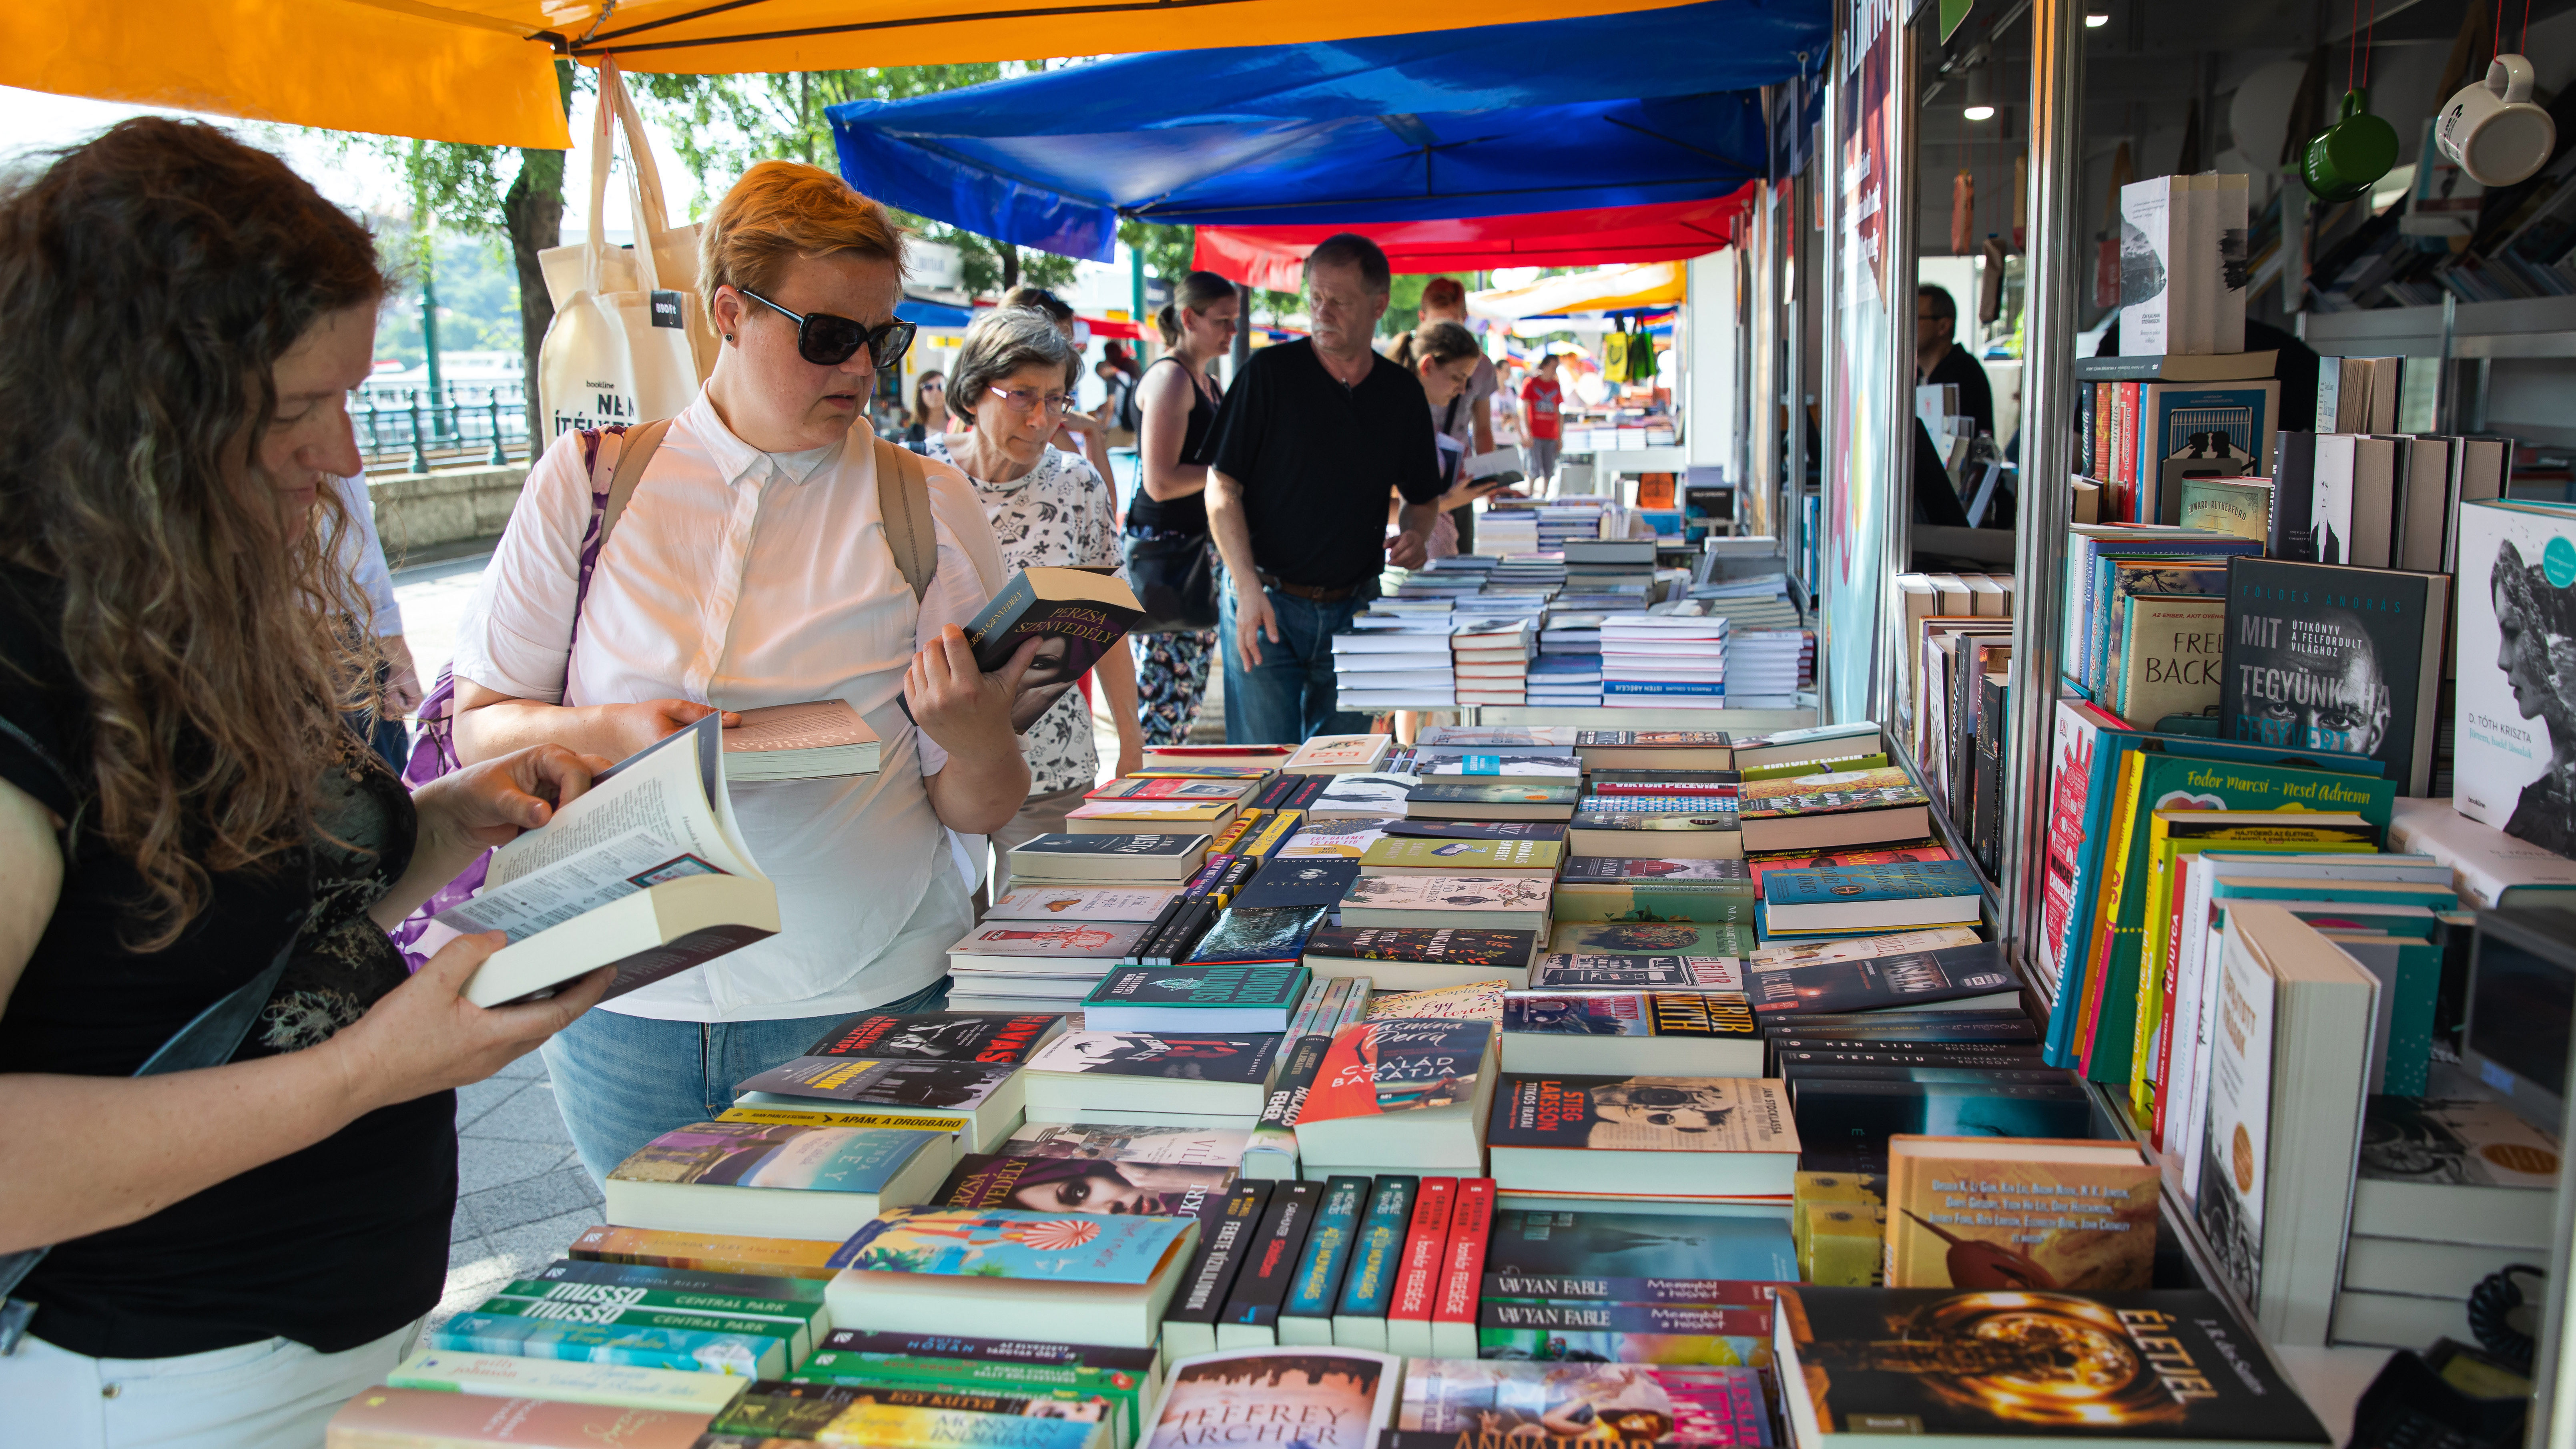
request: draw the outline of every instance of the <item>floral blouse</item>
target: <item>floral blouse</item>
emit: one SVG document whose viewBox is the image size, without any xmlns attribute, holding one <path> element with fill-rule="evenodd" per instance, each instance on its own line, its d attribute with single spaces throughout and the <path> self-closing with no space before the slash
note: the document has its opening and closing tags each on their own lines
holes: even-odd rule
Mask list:
<svg viewBox="0 0 2576 1449">
<path fill-rule="evenodd" d="M 1049 446 L 1029 474 L 998 485 L 967 474 L 991 524 L 1006 566 L 1014 570 L 1038 566 L 1111 568 L 1121 564 L 1114 498 L 1107 484 L 1083 457 Z M 1019 740 L 1032 774 L 1033 795 L 1093 786 L 1100 768 L 1086 697 L 1079 689 L 1067 691 Z M 925 438 L 922 453 L 967 471 L 939 434 Z"/>
</svg>

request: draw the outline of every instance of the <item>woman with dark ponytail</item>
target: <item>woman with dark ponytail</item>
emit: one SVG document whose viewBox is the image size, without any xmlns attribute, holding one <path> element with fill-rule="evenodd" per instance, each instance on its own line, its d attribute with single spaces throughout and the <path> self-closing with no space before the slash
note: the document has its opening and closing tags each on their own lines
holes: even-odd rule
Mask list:
<svg viewBox="0 0 2576 1449">
<path fill-rule="evenodd" d="M 1424 388 L 1441 446 L 1441 473 L 1450 486 L 1437 503 L 1439 512 L 1428 546 L 1432 558 L 1455 556 L 1462 548 L 1461 516 L 1469 516 L 1471 503 L 1501 487 L 1500 483 L 1471 481 L 1463 475 L 1464 453 L 1455 442 L 1464 430 L 1462 412 L 1475 406 L 1471 385 L 1477 367 L 1485 362 L 1472 334 L 1456 322 L 1427 320 L 1399 339 L 1392 359 L 1414 372 Z M 1391 500 L 1390 508 L 1401 506 L 1399 499 Z"/>
<path fill-rule="evenodd" d="M 1204 500 L 1209 470 L 1203 453 L 1214 433 L 1222 396 L 1207 369 L 1229 347 L 1238 323 L 1239 300 L 1233 283 L 1214 273 L 1193 270 L 1180 278 L 1155 320 L 1166 350 L 1136 383 L 1141 482 L 1129 504 L 1123 545 L 1128 577 L 1148 609 L 1145 627 L 1131 632 L 1137 659 L 1140 722 L 1147 745 L 1184 741 L 1205 690 L 1217 619 L 1215 565 Z"/>
</svg>

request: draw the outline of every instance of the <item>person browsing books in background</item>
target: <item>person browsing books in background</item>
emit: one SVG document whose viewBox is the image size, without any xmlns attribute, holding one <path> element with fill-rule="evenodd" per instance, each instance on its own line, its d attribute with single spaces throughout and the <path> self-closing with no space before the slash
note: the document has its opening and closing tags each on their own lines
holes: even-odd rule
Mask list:
<svg viewBox="0 0 2576 1449">
<path fill-rule="evenodd" d="M 410 976 L 385 931 L 484 850 L 545 822 L 609 762 L 547 743 L 507 752 L 410 794 L 341 717 L 382 661 L 342 541 L 354 528 L 335 480 L 361 471 L 345 398 L 370 372 L 377 312 L 390 288 L 368 232 L 279 161 L 200 123 L 132 119 L 0 187 L 0 479 L 0 1140 L 0 1291 L 35 1311 L 0 1367 L 0 1441 L 33 1445 L 316 1446 L 339 1403 L 389 1372 L 442 1292 L 457 1184 L 454 1087 L 484 1079 L 581 1014 L 609 984 L 604 970 L 537 1004 L 482 1009 L 459 994 L 502 937 L 461 937 Z M 209 1064 L 137 1078 L 136 1070 L 211 1008 L 230 1000 L 230 1026 L 200 1030 L 173 1059 Z"/>
<path fill-rule="evenodd" d="M 718 1115 L 740 1081 L 794 1057 L 827 1028 L 859 1010 L 927 1010 L 944 1000 L 945 950 L 972 926 L 968 892 L 946 834 L 979 835 L 1008 825 L 1030 790 L 1009 712 L 1035 642 L 996 675 L 979 675 L 961 629 L 1004 582 L 999 552 L 969 484 L 949 465 L 924 459 L 936 570 L 919 600 L 898 567 L 883 498 L 900 487 L 861 412 L 878 369 L 897 365 L 912 332 L 892 315 L 901 295 L 901 235 L 883 208 L 818 167 L 767 161 L 747 170 L 702 225 L 699 290 L 723 343 L 706 386 L 670 424 L 594 567 L 576 628 L 573 615 L 592 485 L 577 434 L 561 436 L 537 463 L 456 642 L 457 754 L 472 761 L 544 740 L 619 759 L 714 711 L 839 698 L 857 709 L 883 744 L 876 774 L 733 783 L 729 792 L 750 852 L 778 889 L 779 934 L 625 995 L 549 1045 L 547 1062 L 568 1129 L 587 1169 L 600 1178 L 660 1133 Z"/>
<path fill-rule="evenodd" d="M 1140 482 L 1127 504 L 1123 550 L 1129 583 L 1141 592 L 1161 581 L 1175 592 L 1168 606 L 1214 623 L 1216 569 L 1205 504 L 1208 452 L 1223 395 L 1208 370 L 1228 348 L 1239 325 L 1240 300 L 1233 283 L 1212 271 L 1189 271 L 1154 318 L 1165 349 L 1138 381 Z M 1184 744 L 1203 698 L 1217 632 L 1210 628 L 1130 633 L 1137 664 L 1140 722 L 1147 745 Z M 1160 598 L 1145 598 L 1149 608 L 1166 607 Z"/>
<path fill-rule="evenodd" d="M 1383 566 L 1420 567 L 1443 485 L 1437 468 L 1429 410 L 1420 383 L 1406 367 L 1373 351 L 1371 337 L 1388 304 L 1390 270 L 1383 250 L 1364 237 L 1343 232 L 1320 242 L 1304 262 L 1311 337 L 1258 350 L 1230 389 L 1218 425 L 1207 491 L 1210 526 L 1228 573 L 1219 630 L 1225 642 L 1225 715 L 1229 743 L 1291 743 L 1319 733 L 1362 733 L 1365 717 L 1336 714 L 1331 638 L 1376 596 Z M 1391 490 L 1402 494 L 1400 532 L 1388 539 L 1383 514 Z"/>
<path fill-rule="evenodd" d="M 1918 382 L 1925 384 L 1950 384 L 1959 388 L 1959 414 L 1973 418 L 1976 431 L 1994 436 L 1994 414 L 1991 385 L 1982 366 L 1970 352 L 1955 341 L 1957 306 L 1950 292 L 1936 284 L 1919 285 L 1916 302 L 1916 355 Z"/>
<path fill-rule="evenodd" d="M 910 417 L 900 441 L 917 452 L 926 438 L 948 430 L 950 423 L 945 401 L 945 374 L 933 368 L 919 374 L 914 385 Z"/>
<path fill-rule="evenodd" d="M 1494 451 L 1496 444 L 1492 406 L 1502 385 L 1494 364 L 1483 355 L 1480 343 L 1471 341 L 1477 362 L 1461 390 L 1462 402 L 1452 409 L 1435 400 L 1435 410 L 1444 413 L 1440 431 L 1457 443 L 1463 456 L 1470 459 Z M 1446 322 L 1458 325 L 1474 340 L 1476 333 L 1470 325 L 1464 285 L 1453 277 L 1441 276 L 1426 282 L 1419 304 L 1418 319 L 1423 324 Z M 1474 550 L 1474 517 L 1471 508 L 1444 513 L 1457 527 L 1459 552 Z"/>
<path fill-rule="evenodd" d="M 968 430 L 928 439 L 924 455 L 962 470 L 1010 568 L 1071 567 L 1113 571 L 1120 565 L 1114 498 L 1104 478 L 1080 457 L 1049 445 L 1049 437 L 1068 408 L 1081 357 L 1041 312 L 1003 307 L 986 313 L 969 327 L 955 367 L 954 415 Z M 1099 780 L 1100 764 L 1085 696 L 1066 689 L 1019 739 L 1031 776 L 1030 792 L 1013 820 L 991 833 L 995 857 L 993 897 L 1008 889 L 1007 851 L 1041 834 L 1061 832 L 1068 813 Z M 1117 775 L 1142 768 L 1142 735 L 1137 716 L 1134 658 L 1123 648 L 1111 647 L 1095 667 L 1120 739 Z"/>
<path fill-rule="evenodd" d="M 1498 490 L 1500 482 L 1472 482 L 1463 474 L 1467 455 L 1454 433 L 1469 406 L 1468 389 L 1477 368 L 1488 367 L 1470 332 L 1455 322 L 1426 322 L 1399 339 L 1392 355 L 1397 363 L 1412 370 L 1424 390 L 1436 431 L 1434 440 L 1442 479 L 1448 488 L 1436 502 L 1437 515 L 1426 548 L 1431 559 L 1456 556 L 1467 532 L 1461 521 L 1472 515 L 1471 503 Z M 1390 493 L 1389 523 L 1398 521 L 1404 501 L 1400 493 Z"/>
<path fill-rule="evenodd" d="M 1051 437 L 1054 447 L 1081 456 L 1103 480 L 1114 476 L 1103 425 L 1095 417 L 1077 410 L 1069 402 Z M 1024 285 L 1011 290 L 1001 301 L 999 310 L 1028 310 L 1045 317 L 1071 347 L 1075 345 L 1077 317 L 1072 307 L 1048 288 Z M 952 431 L 970 406 L 960 388 L 952 409 Z M 1078 345 L 1075 382 L 1079 381 Z"/>
</svg>

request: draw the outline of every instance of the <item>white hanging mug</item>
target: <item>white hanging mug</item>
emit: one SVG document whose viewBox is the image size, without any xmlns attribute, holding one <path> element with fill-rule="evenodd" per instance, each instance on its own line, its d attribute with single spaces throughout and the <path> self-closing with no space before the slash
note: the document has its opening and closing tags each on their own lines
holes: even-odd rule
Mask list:
<svg viewBox="0 0 2576 1449">
<path fill-rule="evenodd" d="M 2555 125 L 2546 110 L 2531 101 L 2535 73 L 2527 58 L 2517 53 L 2496 55 L 2484 79 L 2461 89 L 2445 106 L 2436 123 L 2437 144 L 2443 153 L 2456 161 L 2469 176 L 2487 187 L 2509 185 L 2526 179 L 2547 162 L 2555 147 Z"/>
</svg>

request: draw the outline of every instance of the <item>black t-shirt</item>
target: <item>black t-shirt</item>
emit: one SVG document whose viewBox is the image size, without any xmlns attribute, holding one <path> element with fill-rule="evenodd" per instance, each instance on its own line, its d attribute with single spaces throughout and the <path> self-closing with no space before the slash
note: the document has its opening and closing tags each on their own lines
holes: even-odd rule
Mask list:
<svg viewBox="0 0 2576 1449">
<path fill-rule="evenodd" d="M 1241 484 L 1256 565 L 1286 582 L 1332 589 L 1355 585 L 1378 575 L 1384 567 L 1385 520 L 1390 488 L 1414 504 L 1430 503 L 1443 493 L 1427 397 L 1412 371 L 1380 355 L 1357 387 L 1346 387 L 1327 372 L 1307 339 L 1256 351 L 1225 397 L 1210 463 Z"/>
<path fill-rule="evenodd" d="M 1977 429 L 1991 436 L 1994 432 L 1995 420 L 1990 382 L 1981 364 L 1964 348 L 1953 343 L 1948 352 L 1923 380 L 1927 384 L 1955 384 L 1959 391 L 1959 412 L 1975 420 Z"/>
<path fill-rule="evenodd" d="M 14 1294 L 39 1305 L 29 1331 L 60 1348 L 100 1357 L 162 1358 L 281 1337 L 334 1353 L 389 1334 L 434 1307 L 442 1290 L 457 1181 L 453 1092 L 442 1091 L 368 1114 L 333 1136 L 120 1227 L 57 1245 Z M 322 775 L 312 844 L 275 869 L 214 875 L 207 908 L 168 949 L 139 955 L 118 939 L 143 891 L 140 875 L 93 830 L 75 830 L 59 901 L 0 1017 L 0 1071 L 125 1077 L 202 1010 L 262 971 L 293 934 L 299 949 L 235 1061 L 318 1044 L 406 978 L 401 957 L 364 912 L 408 866 L 416 820 L 405 789 L 352 733 Z M 88 703 L 61 648 L 59 586 L 41 576 L 0 564 L 0 723 L 0 776 L 69 821 L 94 812 Z M 0 1171 L 35 1171 L 35 1164 L 3 1163 Z"/>
<path fill-rule="evenodd" d="M 1203 490 L 1166 500 L 1156 500 L 1139 484 L 1129 502 L 1127 523 L 1176 532 L 1205 533 L 1208 528 Z M 1209 439 L 1217 424 L 1221 407 L 1195 379 L 1191 379 L 1192 402 L 1176 462 L 1183 465 L 1209 463 Z M 1152 366 L 1184 366 L 1178 360 L 1169 357 L 1158 359 Z"/>
</svg>

